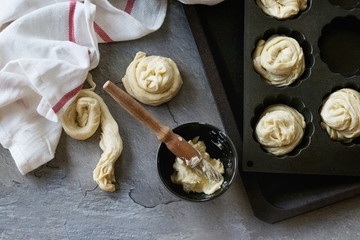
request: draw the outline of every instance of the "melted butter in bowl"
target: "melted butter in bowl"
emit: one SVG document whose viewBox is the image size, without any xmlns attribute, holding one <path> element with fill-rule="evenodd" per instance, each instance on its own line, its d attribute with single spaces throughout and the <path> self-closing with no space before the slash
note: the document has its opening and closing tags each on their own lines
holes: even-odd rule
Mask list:
<svg viewBox="0 0 360 240">
<path fill-rule="evenodd" d="M 221 130 L 209 124 L 194 122 L 181 125 L 172 130 L 188 141 L 194 139 L 195 145 L 200 148 L 200 153 L 203 149 L 205 156 L 205 152 L 209 155 L 209 159 L 213 159 L 219 162 L 212 162 L 215 166 L 217 163 L 220 170 L 223 166 L 223 181 L 212 189 L 211 185 L 205 186 L 207 194 L 201 191 L 202 185 L 198 183 L 194 185 L 192 184 L 205 177 L 201 174 L 196 176 L 192 175 L 186 180 L 188 185 L 184 188 L 184 184 L 173 183 L 176 174 L 179 175 L 174 169 L 174 165 L 178 165 L 179 168 L 186 167 L 182 162 L 176 163 L 176 158 L 166 147 L 164 143 L 160 145 L 157 156 L 157 162 L 158 172 L 161 180 L 167 189 L 175 195 L 185 200 L 199 202 L 211 200 L 223 194 L 230 186 L 236 174 L 237 166 L 237 155 L 235 147 L 229 137 Z M 194 188 L 193 190 L 187 189 L 191 184 Z M 193 138 L 199 136 L 198 140 Z M 182 176 L 185 180 L 187 176 Z M 203 143 L 206 147 L 204 149 Z"/>
<path fill-rule="evenodd" d="M 183 190 L 188 193 L 191 192 L 196 192 L 208 194 L 212 194 L 216 191 L 220 189 L 224 179 L 222 178 L 218 181 L 209 181 L 202 172 L 197 171 L 184 162 L 184 161 L 177 157 L 173 166 L 175 171 L 171 176 L 171 181 L 176 184 L 179 184 L 183 186 Z M 204 142 L 199 140 L 199 135 L 193 139 L 188 141 L 202 156 L 204 160 L 209 162 L 216 170 L 216 171 L 222 175 L 224 172 L 224 167 L 219 159 L 214 159 L 210 157 L 209 153 L 206 152 L 206 146 Z"/>
</svg>

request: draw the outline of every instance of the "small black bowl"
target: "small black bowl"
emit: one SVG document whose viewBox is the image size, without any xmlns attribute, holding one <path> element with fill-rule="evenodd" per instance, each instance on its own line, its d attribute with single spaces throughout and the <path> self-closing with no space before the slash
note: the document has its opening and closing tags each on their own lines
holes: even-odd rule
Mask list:
<svg viewBox="0 0 360 240">
<path fill-rule="evenodd" d="M 205 123 L 191 122 L 179 126 L 173 129 L 173 132 L 178 134 L 188 141 L 195 137 L 200 136 L 199 140 L 204 142 L 206 146 L 206 150 L 209 154 L 211 158 L 220 159 L 224 166 L 225 172 L 223 175 L 224 181 L 220 189 L 210 195 L 203 193 L 198 193 L 192 192 L 186 193 L 183 189 L 182 185 L 172 183 L 171 176 L 174 172 L 173 165 L 176 158 L 167 148 L 165 144 L 161 144 L 158 150 L 157 159 L 157 163 L 158 173 L 163 183 L 168 190 L 177 196 L 188 201 L 201 202 L 207 201 L 216 198 L 225 192 L 230 186 L 236 174 L 237 164 L 238 159 L 236 150 L 231 140 L 224 132 L 213 126 Z"/>
</svg>

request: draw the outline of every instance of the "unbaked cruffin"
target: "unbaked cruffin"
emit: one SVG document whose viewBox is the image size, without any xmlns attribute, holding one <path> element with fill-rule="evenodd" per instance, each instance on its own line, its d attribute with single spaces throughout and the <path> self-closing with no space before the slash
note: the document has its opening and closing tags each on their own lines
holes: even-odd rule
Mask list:
<svg viewBox="0 0 360 240">
<path fill-rule="evenodd" d="M 89 74 L 87 79 L 92 88 L 88 89 L 82 89 L 73 102 L 66 110 L 62 118 L 62 125 L 65 132 L 72 137 L 79 140 L 84 140 L 92 136 L 100 124 L 102 130 L 99 145 L 103 152 L 97 165 L 93 172 L 93 178 L 97 183 L 101 189 L 112 192 L 115 191 L 115 186 L 113 183 L 116 181 L 114 173 L 114 164 L 119 157 L 123 149 L 123 143 L 119 133 L 118 125 L 112 116 L 108 108 L 101 97 L 94 93 L 95 85 L 90 74 Z"/>
<path fill-rule="evenodd" d="M 344 88 L 330 94 L 323 102 L 320 113 L 321 119 L 321 127 L 326 130 L 330 138 L 334 140 L 346 142 L 350 142 L 356 137 L 360 136 L 360 94 L 359 92 L 349 88 Z"/>
<path fill-rule="evenodd" d="M 278 87 L 287 86 L 291 84 L 301 76 L 305 69 L 305 62 L 303 50 L 297 41 L 290 37 L 275 34 L 266 41 L 264 40 L 259 41 L 253 54 L 253 60 L 254 68 L 263 78 L 268 83 Z"/>
<path fill-rule="evenodd" d="M 261 144 L 264 149 L 273 154 L 277 156 L 281 156 L 286 154 L 292 151 L 301 141 L 304 135 L 306 124 L 305 120 L 302 114 L 295 109 L 289 106 L 282 104 L 275 104 L 267 107 L 261 115 L 257 123 L 255 130 L 255 134 L 257 141 Z"/>
<path fill-rule="evenodd" d="M 307 7 L 307 0 L 256 0 L 258 6 L 262 9 L 264 13 L 270 16 L 274 17 L 278 19 L 285 19 L 293 17 L 297 15 L 300 11 L 304 11 Z"/>
<path fill-rule="evenodd" d="M 183 82 L 180 73 L 176 64 L 172 59 L 159 56 L 148 56 L 143 52 L 138 52 L 135 57 L 126 70 L 126 75 L 121 79 L 127 92 L 133 97 L 143 103 L 148 105 L 157 106 L 169 101 L 177 94 L 181 87 Z"/>
</svg>

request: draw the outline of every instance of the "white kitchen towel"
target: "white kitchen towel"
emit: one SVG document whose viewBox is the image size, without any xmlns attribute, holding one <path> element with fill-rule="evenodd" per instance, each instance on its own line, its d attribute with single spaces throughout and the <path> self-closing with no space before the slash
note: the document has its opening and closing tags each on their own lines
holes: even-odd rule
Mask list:
<svg viewBox="0 0 360 240">
<path fill-rule="evenodd" d="M 217 3 L 224 1 L 222 0 L 178 0 L 181 2 L 185 4 L 201 4 L 212 5 L 219 4 Z"/>
<path fill-rule="evenodd" d="M 98 48 L 98 43 L 137 39 L 156 30 L 162 25 L 166 14 L 167 0 L 90 0 L 80 1 L 58 0 L 2 0 L 0 11 L 0 44 L 0 142 L 4 147 L 9 149 L 21 173 L 25 174 L 47 162 L 53 158 L 61 133 L 61 125 L 59 121 L 63 113 L 79 92 L 89 71 L 97 66 L 100 59 Z M 180 0 L 186 3 L 197 3 L 214 4 L 223 0 Z"/>
</svg>

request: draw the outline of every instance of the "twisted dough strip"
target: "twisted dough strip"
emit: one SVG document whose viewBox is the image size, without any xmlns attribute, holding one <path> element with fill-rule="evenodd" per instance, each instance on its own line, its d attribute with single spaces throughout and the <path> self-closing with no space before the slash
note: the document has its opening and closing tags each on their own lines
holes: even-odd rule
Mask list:
<svg viewBox="0 0 360 240">
<path fill-rule="evenodd" d="M 177 65 L 172 59 L 159 56 L 148 56 L 143 52 L 138 52 L 135 57 L 126 70 L 126 74 L 123 78 L 122 81 L 127 92 L 133 97 L 143 103 L 154 106 L 157 106 L 170 100 L 175 96 L 180 89 L 183 83 Z"/>
<path fill-rule="evenodd" d="M 94 93 L 95 85 L 90 74 L 89 74 L 87 79 L 92 88 L 81 90 L 75 100 L 67 109 L 62 118 L 62 124 L 65 132 L 72 137 L 79 140 L 83 140 L 92 136 L 95 133 L 100 123 L 102 131 L 99 144 L 103 152 L 97 165 L 93 172 L 93 178 L 97 183 L 101 189 L 112 192 L 115 191 L 115 185 L 112 183 L 116 181 L 114 173 L 114 165 L 121 153 L 123 148 L 122 140 L 119 134 L 118 126 L 116 122 L 113 118 L 108 108 L 101 97 Z"/>
<path fill-rule="evenodd" d="M 272 16 L 279 19 L 283 19 L 290 18 L 296 15 L 301 11 L 305 10 L 307 7 L 307 0 L 256 0 L 257 3 L 266 15 Z"/>
<path fill-rule="evenodd" d="M 347 88 L 343 88 L 331 94 L 328 98 L 323 101 L 323 105 L 320 113 L 322 121 L 321 123 L 321 127 L 328 132 L 330 139 L 346 142 L 350 142 L 356 137 L 360 136 L 360 93 L 352 89 Z"/>
<path fill-rule="evenodd" d="M 306 124 L 303 116 L 298 111 L 293 108 L 283 104 L 275 104 L 265 109 L 265 110 L 260 117 L 255 130 L 256 138 L 261 145 L 269 152 L 277 156 L 281 156 L 290 152 L 299 144 L 303 137 Z"/>
<path fill-rule="evenodd" d="M 278 35 L 272 35 L 267 41 L 261 40 L 258 43 L 253 55 L 254 68 L 267 82 L 278 87 L 290 85 L 292 83 L 301 76 L 305 69 L 305 63 L 303 51 L 298 42 L 294 39 L 290 37 Z"/>
</svg>

